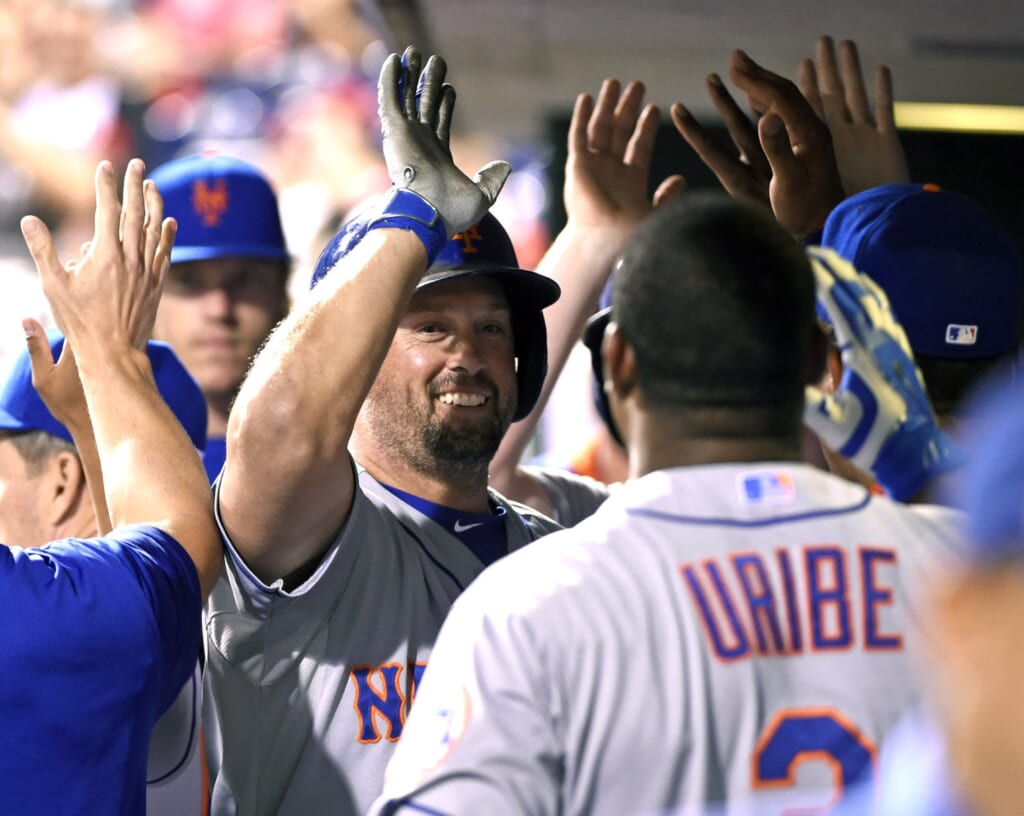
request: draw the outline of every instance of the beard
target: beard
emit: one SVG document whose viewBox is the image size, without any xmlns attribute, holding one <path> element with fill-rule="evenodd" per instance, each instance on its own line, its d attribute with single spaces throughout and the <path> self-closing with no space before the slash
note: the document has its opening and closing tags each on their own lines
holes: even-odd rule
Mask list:
<svg viewBox="0 0 1024 816">
<path fill-rule="evenodd" d="M 515 391 L 502 400 L 496 386 L 492 382 L 475 379 L 471 382 L 464 378 L 447 378 L 431 385 L 428 391 L 429 401 L 425 406 L 421 400 L 402 400 L 397 392 L 373 386 L 363 407 L 365 416 L 379 446 L 391 449 L 392 453 L 418 472 L 446 482 L 464 482 L 487 478 L 488 468 L 511 421 L 516 405 Z M 437 397 L 441 392 L 469 384 L 487 387 L 491 391 L 486 404 L 488 412 L 476 417 L 443 417 L 437 409 Z"/>
</svg>

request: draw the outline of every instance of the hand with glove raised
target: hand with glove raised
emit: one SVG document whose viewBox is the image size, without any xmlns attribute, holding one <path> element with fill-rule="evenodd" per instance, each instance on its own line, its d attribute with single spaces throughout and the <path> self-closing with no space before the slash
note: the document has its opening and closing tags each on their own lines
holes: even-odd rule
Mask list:
<svg viewBox="0 0 1024 816">
<path fill-rule="evenodd" d="M 914 497 L 935 477 L 961 464 L 963 456 L 950 437 L 939 428 L 904 331 L 890 308 L 887 297 L 880 287 L 831 250 L 815 247 L 808 249 L 816 280 L 818 304 L 834 328 L 844 369 L 836 394 L 826 394 L 814 386 L 807 386 L 804 422 L 825 443 L 865 471 L 870 471 L 891 497 L 904 502 Z"/>
<path fill-rule="evenodd" d="M 444 81 L 447 68 L 443 59 L 432 55 L 421 72 L 422 58 L 418 51 L 408 47 L 402 57 L 392 53 L 383 63 L 378 86 L 379 114 L 382 126 L 383 152 L 389 175 L 395 186 L 369 228 L 392 227 L 410 229 L 422 240 L 431 262 L 450 237 L 477 223 L 494 202 L 511 170 L 509 163 L 499 161 L 488 163 L 471 180 L 457 168 L 452 160 L 449 144 L 451 119 L 455 100 L 455 89 Z"/>
</svg>

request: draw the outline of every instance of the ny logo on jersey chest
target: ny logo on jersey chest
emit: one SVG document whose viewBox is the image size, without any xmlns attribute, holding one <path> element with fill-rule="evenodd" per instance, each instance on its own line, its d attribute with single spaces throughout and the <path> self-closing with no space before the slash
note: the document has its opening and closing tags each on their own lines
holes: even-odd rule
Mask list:
<svg viewBox="0 0 1024 816">
<path fill-rule="evenodd" d="M 364 665 L 353 667 L 351 674 L 355 697 L 353 706 L 357 719 L 357 740 L 364 744 L 375 744 L 383 739 L 396 743 L 401 736 L 408 710 L 412 705 L 416 690 L 426 666 L 425 662 L 413 662 L 404 665 L 396 662 L 392 662 L 376 666 Z"/>
</svg>

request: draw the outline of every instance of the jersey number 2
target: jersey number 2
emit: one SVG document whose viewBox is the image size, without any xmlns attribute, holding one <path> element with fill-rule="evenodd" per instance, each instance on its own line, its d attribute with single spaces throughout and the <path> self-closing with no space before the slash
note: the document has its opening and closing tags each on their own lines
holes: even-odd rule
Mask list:
<svg viewBox="0 0 1024 816">
<path fill-rule="evenodd" d="M 795 786 L 797 767 L 804 762 L 813 761 L 825 762 L 831 767 L 834 785 L 834 797 L 832 801 L 818 808 L 786 810 L 788 814 L 827 813 L 840 802 L 847 787 L 862 778 L 872 768 L 877 747 L 851 722 L 834 708 L 790 708 L 779 711 L 764 729 L 755 748 L 752 760 L 753 784 L 755 788 L 786 788 Z"/>
</svg>

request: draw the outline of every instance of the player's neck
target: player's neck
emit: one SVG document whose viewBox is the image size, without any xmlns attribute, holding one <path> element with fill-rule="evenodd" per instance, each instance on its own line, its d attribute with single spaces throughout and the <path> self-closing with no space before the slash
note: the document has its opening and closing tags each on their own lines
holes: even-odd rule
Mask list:
<svg viewBox="0 0 1024 816">
<path fill-rule="evenodd" d="M 99 535 L 94 513 L 90 505 L 77 511 L 52 528 L 48 540 L 53 541 L 69 538 L 88 539 Z"/>
<path fill-rule="evenodd" d="M 434 503 L 465 512 L 486 513 L 490 510 L 486 468 L 475 470 L 460 469 L 454 473 L 431 473 L 425 472 L 375 446 L 353 445 L 353 456 L 362 467 L 379 482 Z"/>
<path fill-rule="evenodd" d="M 687 437 L 659 437 L 632 447 L 630 458 L 630 475 L 634 478 L 659 470 L 671 468 L 712 464 L 775 461 L 801 461 L 800 451 L 791 441 L 774 438 L 752 438 L 746 439 Z"/>
</svg>

